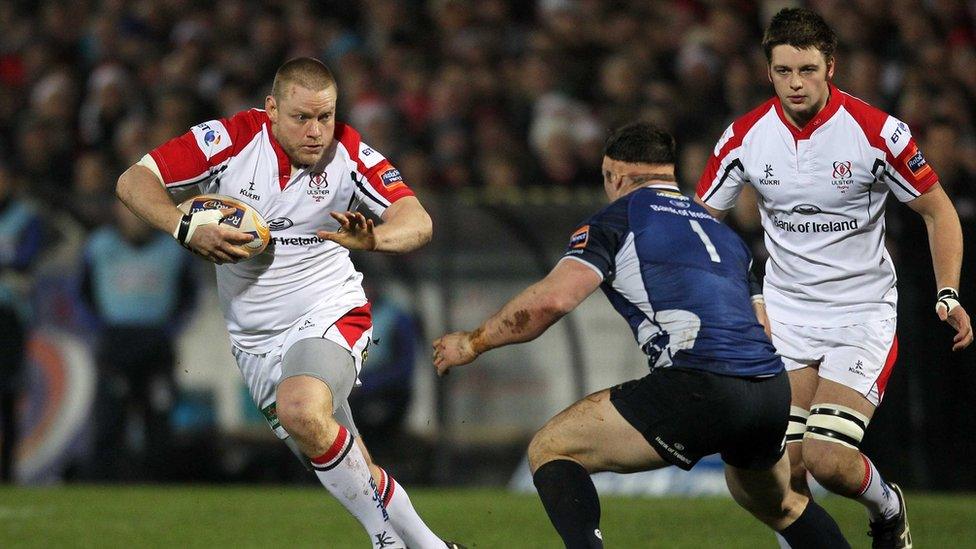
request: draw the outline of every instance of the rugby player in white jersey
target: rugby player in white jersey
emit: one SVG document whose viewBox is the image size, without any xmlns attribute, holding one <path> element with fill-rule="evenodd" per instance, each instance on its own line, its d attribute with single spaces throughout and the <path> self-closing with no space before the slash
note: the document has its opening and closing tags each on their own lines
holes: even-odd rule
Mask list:
<svg viewBox="0 0 976 549">
<path fill-rule="evenodd" d="M 733 207 L 744 184 L 756 189 L 769 257 L 763 294 L 773 343 L 787 366 L 793 396 L 787 436 L 794 488 L 808 494 L 806 471 L 828 490 L 860 501 L 868 509 L 873 547 L 912 547 L 903 492 L 896 486 L 883 480 L 872 462 L 859 449 L 863 434 L 883 396 L 897 353 L 895 271 L 884 245 L 884 204 L 889 192 L 921 215 L 926 222 L 937 285 L 935 308 L 938 318 L 954 327 L 953 350 L 962 350 L 973 341 L 970 319 L 959 301 L 958 291 L 963 251 L 961 227 L 956 212 L 905 123 L 837 89 L 831 82 L 835 67 L 836 36 L 820 16 L 810 10 L 790 8 L 777 13 L 765 33 L 763 44 L 776 97 L 735 121 L 720 139 L 698 185 L 697 200 L 719 218 Z"/>
<path fill-rule="evenodd" d="M 356 380 L 371 334 L 370 309 L 348 250 L 402 253 L 417 249 L 431 240 L 432 220 L 390 161 L 361 141 L 355 129 L 335 121 L 338 92 L 333 74 L 318 60 L 299 57 L 280 66 L 263 110 L 251 109 L 229 118 L 204 122 L 150 152 L 121 176 L 116 187 L 119 198 L 148 224 L 173 235 L 189 250 L 216 263 L 218 292 L 232 342 L 232 351 L 255 403 L 265 415 L 272 429 L 314 472 L 324 486 L 361 522 L 375 548 L 431 548 L 458 547 L 437 538 L 418 516 L 402 486 L 373 462 L 358 436 L 346 400 Z M 211 210 L 184 216 L 173 204 L 182 191 L 226 194 L 250 204 L 268 220 L 274 236 L 269 250 L 249 260 L 242 245 L 253 237 L 217 224 L 221 214 Z M 378 226 L 355 210 L 360 203 L 383 220 Z"/>
</svg>

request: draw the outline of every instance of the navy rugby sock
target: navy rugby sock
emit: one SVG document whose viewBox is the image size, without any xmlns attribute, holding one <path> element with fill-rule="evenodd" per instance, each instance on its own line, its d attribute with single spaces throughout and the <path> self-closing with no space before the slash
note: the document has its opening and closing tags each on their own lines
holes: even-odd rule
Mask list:
<svg viewBox="0 0 976 549">
<path fill-rule="evenodd" d="M 790 544 L 791 549 L 851 549 L 833 518 L 811 498 L 802 514 L 792 524 L 778 533 Z"/>
<path fill-rule="evenodd" d="M 600 505 L 597 493 L 589 474 L 580 464 L 567 460 L 554 460 L 544 464 L 534 473 L 533 480 L 548 516 L 568 549 L 603 549 L 602 535 L 599 529 Z"/>
</svg>

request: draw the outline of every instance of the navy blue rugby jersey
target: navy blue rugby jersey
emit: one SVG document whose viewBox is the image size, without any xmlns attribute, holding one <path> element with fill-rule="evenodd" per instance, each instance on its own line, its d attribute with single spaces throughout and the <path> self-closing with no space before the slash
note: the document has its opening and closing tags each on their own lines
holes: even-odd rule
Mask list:
<svg viewBox="0 0 976 549">
<path fill-rule="evenodd" d="M 776 374 L 783 369 L 782 363 L 757 320 L 751 304 L 748 276 L 751 256 L 746 245 L 737 234 L 687 197 L 667 187 L 645 187 L 620 198 L 590 218 L 574 232 L 564 258 L 578 260 L 591 267 L 604 279 L 601 287 L 613 306 L 628 322 L 640 347 L 648 355 L 650 367 L 674 367 L 698 369 L 724 375 L 750 377 Z"/>
</svg>

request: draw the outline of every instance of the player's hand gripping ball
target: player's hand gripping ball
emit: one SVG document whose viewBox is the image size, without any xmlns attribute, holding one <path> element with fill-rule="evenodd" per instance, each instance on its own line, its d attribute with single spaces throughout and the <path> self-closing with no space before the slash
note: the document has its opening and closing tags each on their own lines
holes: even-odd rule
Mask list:
<svg viewBox="0 0 976 549">
<path fill-rule="evenodd" d="M 249 253 L 248 259 L 262 253 L 266 248 L 270 240 L 270 233 L 268 224 L 257 210 L 243 202 L 225 195 L 213 194 L 206 194 L 196 196 L 179 204 L 178 209 L 189 216 L 208 210 L 217 210 L 232 207 L 235 211 L 231 214 L 220 219 L 219 223 L 233 228 L 245 233 L 252 235 L 254 239 L 242 245 Z M 190 240 L 188 235 L 185 240 Z"/>
</svg>

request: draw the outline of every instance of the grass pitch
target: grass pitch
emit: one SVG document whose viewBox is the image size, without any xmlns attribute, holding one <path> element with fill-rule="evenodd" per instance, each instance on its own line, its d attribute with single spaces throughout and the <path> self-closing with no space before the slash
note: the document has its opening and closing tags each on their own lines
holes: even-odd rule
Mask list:
<svg viewBox="0 0 976 549">
<path fill-rule="evenodd" d="M 323 489 L 314 487 L 108 486 L 72 486 L 53 488 L 0 488 L 0 548 L 36 547 L 55 548 L 86 547 L 199 547 L 203 548 L 300 547 L 365 549 L 370 546 L 358 524 Z M 728 499 L 640 499 L 604 497 L 602 526 L 607 548 L 777 548 L 772 534 Z M 414 489 L 409 493 L 416 507 L 436 532 L 474 548 L 561 548 L 559 541 L 536 497 L 488 489 Z M 976 548 L 976 496 L 908 494 L 910 517 L 916 548 Z M 870 547 L 864 511 L 858 504 L 834 496 L 822 500 L 856 548 Z"/>
</svg>

